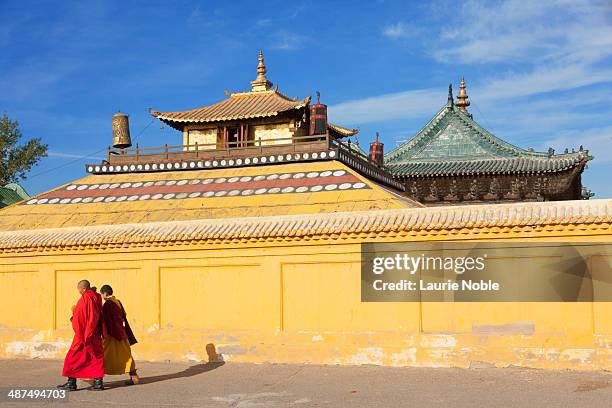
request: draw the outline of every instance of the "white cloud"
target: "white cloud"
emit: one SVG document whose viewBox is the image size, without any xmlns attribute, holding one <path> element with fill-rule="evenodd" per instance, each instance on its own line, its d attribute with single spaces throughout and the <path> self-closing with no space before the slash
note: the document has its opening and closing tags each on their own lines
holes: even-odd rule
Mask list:
<svg viewBox="0 0 612 408">
<path fill-rule="evenodd" d="M 278 31 L 275 35 L 275 39 L 273 43 L 272 48 L 276 49 L 285 50 L 291 50 L 300 49 L 305 41 L 307 40 L 307 37 L 292 32 L 281 30 L 283 31 Z"/>
<path fill-rule="evenodd" d="M 409 38 L 415 37 L 421 32 L 417 27 L 401 22 L 388 25 L 383 29 L 382 33 L 387 37 L 394 39 Z"/>
</svg>

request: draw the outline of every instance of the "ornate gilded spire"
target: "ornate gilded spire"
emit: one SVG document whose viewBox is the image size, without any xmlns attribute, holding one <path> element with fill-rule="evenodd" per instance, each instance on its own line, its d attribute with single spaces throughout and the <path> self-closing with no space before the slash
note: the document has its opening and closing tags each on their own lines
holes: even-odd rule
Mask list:
<svg viewBox="0 0 612 408">
<path fill-rule="evenodd" d="M 266 91 L 272 88 L 272 83 L 267 79 L 266 75 L 267 69 L 264 63 L 264 59 L 262 50 L 260 50 L 258 63 L 257 70 L 257 76 L 255 80 L 251 82 L 253 92 L 260 91 Z"/>
<path fill-rule="evenodd" d="M 458 107 L 464 112 L 467 113 L 467 107 L 470 106 L 470 102 L 467 95 L 464 77 L 462 76 L 461 78 L 459 94 L 458 94 L 456 103 L 454 104 Z"/>
</svg>

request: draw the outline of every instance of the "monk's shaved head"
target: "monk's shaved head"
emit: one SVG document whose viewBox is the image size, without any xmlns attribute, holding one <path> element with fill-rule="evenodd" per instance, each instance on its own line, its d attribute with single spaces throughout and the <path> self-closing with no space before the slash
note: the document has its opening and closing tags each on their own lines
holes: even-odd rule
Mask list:
<svg viewBox="0 0 612 408">
<path fill-rule="evenodd" d="M 79 289 L 83 289 L 86 290 L 90 289 L 90 282 L 87 280 L 82 280 L 78 282 L 77 286 Z"/>
</svg>

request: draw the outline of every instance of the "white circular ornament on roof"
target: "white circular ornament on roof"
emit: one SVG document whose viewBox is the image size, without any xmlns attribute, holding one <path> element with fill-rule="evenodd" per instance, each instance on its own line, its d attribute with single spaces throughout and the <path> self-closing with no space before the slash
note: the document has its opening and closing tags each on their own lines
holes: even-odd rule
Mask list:
<svg viewBox="0 0 612 408">
<path fill-rule="evenodd" d="M 267 192 L 267 189 L 265 188 L 258 188 L 260 189 L 256 189 L 254 193 L 257 195 L 263 194 Z"/>
<path fill-rule="evenodd" d="M 60 204 L 67 204 L 72 200 L 68 198 L 65 198 L 60 200 Z"/>
<path fill-rule="evenodd" d="M 102 201 L 106 198 L 104 196 L 100 196 L 93 199 L 94 204 L 95 203 L 97 203 Z"/>
<path fill-rule="evenodd" d="M 252 159 L 253 163 L 256 164 L 259 162 L 259 159 L 256 157 Z"/>
<path fill-rule="evenodd" d="M 88 166 L 87 171 L 89 172 L 93 172 L 94 169 L 93 166 Z"/>
<path fill-rule="evenodd" d="M 240 180 L 240 177 L 232 177 L 227 180 L 228 183 L 234 183 Z"/>
<path fill-rule="evenodd" d="M 140 163 L 138 166 L 137 164 L 137 168 L 139 171 L 143 169 L 143 167 Z"/>
<path fill-rule="evenodd" d="M 358 182 L 353 184 L 353 188 L 358 189 L 360 189 L 366 187 L 366 184 L 362 182 Z"/>
<path fill-rule="evenodd" d="M 119 187 L 120 185 L 120 183 L 114 183 L 110 185 L 109 188 L 111 189 L 115 189 Z"/>
<path fill-rule="evenodd" d="M 223 166 L 227 165 L 226 164 L 226 160 L 221 160 L 220 164 Z"/>
<path fill-rule="evenodd" d="M 179 169 L 181 166 L 178 162 L 174 164 L 174 168 L 177 169 Z"/>
<path fill-rule="evenodd" d="M 122 169 L 124 171 L 128 171 L 129 168 L 128 165 L 124 165 Z"/>
<path fill-rule="evenodd" d="M 100 170 L 100 166 L 95 166 L 94 170 L 96 171 L 94 172 L 99 172 Z"/>
<path fill-rule="evenodd" d="M 190 162 L 189 165 L 189 167 L 193 169 L 194 168 L 196 167 L 196 163 L 194 162 Z"/>
<path fill-rule="evenodd" d="M 80 191 L 87 189 L 90 186 L 86 185 L 81 185 L 77 187 L 77 190 Z"/>
<path fill-rule="evenodd" d="M 107 202 L 111 202 L 115 201 L 116 197 L 112 196 L 108 196 L 110 197 L 106 197 L 104 201 Z"/>
<path fill-rule="evenodd" d="M 132 195 L 127 198 L 127 201 L 135 201 L 139 199 L 139 196 L 137 195 Z"/>
<path fill-rule="evenodd" d="M 288 173 L 284 173 L 279 176 L 279 179 L 283 180 L 288 179 L 292 177 L 292 174 Z"/>
<path fill-rule="evenodd" d="M 152 196 L 148 194 L 144 194 L 144 195 L 139 196 L 139 200 L 142 201 L 147 200 Z"/>
<path fill-rule="evenodd" d="M 108 170 L 106 166 L 102 166 L 101 169 L 102 172 L 106 172 Z"/>
<path fill-rule="evenodd" d="M 213 191 L 209 191 L 204 193 L 201 195 L 204 197 L 211 197 L 215 195 L 215 192 Z"/>
<path fill-rule="evenodd" d="M 253 178 L 253 180 L 257 182 L 258 181 L 260 181 L 266 179 L 266 176 L 262 175 L 258 175 Z"/>
<path fill-rule="evenodd" d="M 98 184 L 92 184 L 94 185 L 90 185 L 88 188 L 89 190 L 93 190 L 98 188 L 101 186 Z"/>
<path fill-rule="evenodd" d="M 175 193 L 168 193 L 163 196 L 163 199 L 166 200 L 171 199 L 175 197 Z"/>
<path fill-rule="evenodd" d="M 333 158 L 334 157 L 336 156 L 336 152 L 334 151 L 330 151 L 329 154 L 329 156 Z"/>
<path fill-rule="evenodd" d="M 72 199 L 71 198 L 71 203 L 79 203 L 81 202 L 83 198 L 81 197 L 77 197 Z M 43 203 L 41 199 L 39 202 L 39 203 Z M 46 203 L 46 199 L 44 199 L 45 201 Z"/>
<path fill-rule="evenodd" d="M 268 190 L 268 193 L 273 194 L 279 193 L 281 189 L 278 187 L 273 187 Z"/>
<path fill-rule="evenodd" d="M 202 167 L 204 166 L 204 162 L 202 161 L 198 161 L 197 164 L 198 167 Z"/>
<path fill-rule="evenodd" d="M 163 194 L 161 193 L 156 193 L 158 194 L 154 194 L 151 198 L 153 200 L 157 200 L 163 198 Z"/>
<path fill-rule="evenodd" d="M 215 167 L 219 164 L 218 163 L 215 159 L 212 163 L 212 166 Z"/>
<path fill-rule="evenodd" d="M 288 154 L 285 156 L 286 160 L 291 160 L 292 157 L 291 154 Z"/>
<path fill-rule="evenodd" d="M 283 193 L 289 193 L 294 192 L 295 188 L 296 187 L 289 186 L 284 188 L 280 191 Z"/>
<path fill-rule="evenodd" d="M 91 197 L 85 197 L 87 198 L 83 198 L 82 202 L 84 203 L 88 203 L 93 201 L 93 198 Z M 52 199 L 49 203 L 53 204 L 52 203 L 51 201 L 53 201 Z"/>
<path fill-rule="evenodd" d="M 165 169 L 165 163 L 161 163 L 159 166 L 161 170 Z"/>
<path fill-rule="evenodd" d="M 240 194 L 240 190 L 231 190 L 228 194 L 228 196 L 236 196 Z"/>
<path fill-rule="evenodd" d="M 109 166 L 109 171 L 113 172 L 115 170 L 114 166 L 110 165 L 112 166 Z"/>
<path fill-rule="evenodd" d="M 136 169 L 135 165 L 130 165 L 129 169 L 132 171 L 134 171 Z"/>
<path fill-rule="evenodd" d="M 149 164 L 145 164 L 144 169 L 148 171 L 149 169 L 150 171 L 150 165 Z"/>
<path fill-rule="evenodd" d="M 70 185 L 65 189 L 68 190 L 73 190 L 77 188 L 77 186 L 75 185 Z"/>
<path fill-rule="evenodd" d="M 168 186 L 172 186 L 178 183 L 177 182 L 176 180 L 168 180 L 170 181 L 166 181 L 166 185 Z"/>
<path fill-rule="evenodd" d="M 318 154 L 315 152 L 316 153 L 312 153 L 312 157 L 313 159 L 317 159 L 318 158 Z"/>
<path fill-rule="evenodd" d="M 304 153 L 303 156 L 304 159 L 309 159 L 310 156 L 309 153 Z"/>
<path fill-rule="evenodd" d="M 148 181 L 144 183 L 143 186 L 144 187 L 149 187 L 154 185 L 156 183 L 153 181 Z"/>
<path fill-rule="evenodd" d="M 125 182 L 127 183 L 122 183 L 120 186 L 121 189 L 123 189 L 131 187 L 131 183 L 129 182 Z"/>
<path fill-rule="evenodd" d="M 189 181 L 189 184 L 192 185 L 196 185 L 201 183 L 201 180 L 199 179 L 193 179 Z"/>
<path fill-rule="evenodd" d="M 223 190 L 222 191 L 218 191 L 214 193 L 214 196 L 217 197 L 222 197 L 226 195 L 227 193 L 227 191 Z"/>
<path fill-rule="evenodd" d="M 34 204 L 35 204 L 39 201 L 36 199 L 32 199 L 28 201 L 25 203 L 29 205 Z"/>
<path fill-rule="evenodd" d="M 341 185 L 340 183 L 339 189 L 342 190 L 346 190 L 351 188 L 352 186 L 352 184 L 350 183 L 342 183 Z"/>
<path fill-rule="evenodd" d="M 202 184 L 209 184 L 213 182 L 215 180 L 213 179 L 210 178 L 202 180 Z"/>
<path fill-rule="evenodd" d="M 251 163 L 251 159 L 247 158 L 246 158 L 244 162 L 246 163 L 244 164 L 248 164 L 247 165 Z"/>
<path fill-rule="evenodd" d="M 251 176 L 244 176 L 240 178 L 240 182 L 249 182 L 254 178 Z"/>
<path fill-rule="evenodd" d="M 337 184 L 330 184 L 325 186 L 325 190 L 330 191 L 335 190 L 339 187 L 338 186 Z"/>
<path fill-rule="evenodd" d="M 271 174 L 265 177 L 267 178 L 265 179 L 270 180 L 275 180 L 279 178 L 279 175 L 277 174 Z"/>
<path fill-rule="evenodd" d="M 223 183 L 224 183 L 228 180 L 226 178 L 222 177 L 220 178 L 218 178 L 214 180 L 214 183 L 218 184 Z"/>
<path fill-rule="evenodd" d="M 187 184 L 190 181 L 188 180 L 180 180 L 175 184 L 179 186 Z"/>
<path fill-rule="evenodd" d="M 261 163 L 265 163 L 267 162 L 267 158 L 265 157 L 261 157 L 260 159 Z"/>
<path fill-rule="evenodd" d="M 237 159 L 236 162 L 237 165 L 241 165 L 242 163 L 242 159 Z"/>
<path fill-rule="evenodd" d="M 323 177 L 328 177 L 332 175 L 332 171 L 324 171 L 320 173 L 320 176 Z"/>
<path fill-rule="evenodd" d="M 306 174 L 306 177 L 309 178 L 314 178 L 319 177 L 319 172 L 310 172 Z"/>
<path fill-rule="evenodd" d="M 325 158 L 327 157 L 327 153 L 325 152 L 321 152 L 320 155 L 321 158 Z"/>
<path fill-rule="evenodd" d="M 304 186 L 299 186 L 301 187 L 296 188 L 296 192 L 298 193 L 302 193 L 308 191 L 308 187 Z"/>
<path fill-rule="evenodd" d="M 110 184 L 106 183 L 105 184 L 101 184 L 99 187 L 100 190 L 101 188 L 101 190 L 109 188 Z"/>
<path fill-rule="evenodd" d="M 182 199 L 187 198 L 188 194 L 189 193 L 183 192 L 182 193 L 178 193 L 175 198 L 180 199 Z"/>
<path fill-rule="evenodd" d="M 241 192 L 241 195 L 245 196 L 252 195 L 254 191 L 255 190 L 250 189 L 246 189 Z"/>
<path fill-rule="evenodd" d="M 49 204 L 53 204 L 58 203 L 60 199 L 58 198 L 53 198 L 48 201 Z"/>
<path fill-rule="evenodd" d="M 133 188 L 137 188 L 143 186 L 143 182 L 135 182 L 134 184 L 133 182 L 131 187 Z"/>
<path fill-rule="evenodd" d="M 211 166 L 211 162 L 209 161 L 207 161 L 204 163 L 205 167 L 209 167 Z"/>
<path fill-rule="evenodd" d="M 333 176 L 337 176 L 336 177 L 345 175 L 346 173 L 346 171 L 342 170 L 338 170 L 333 172 Z"/>
<path fill-rule="evenodd" d="M 121 196 L 116 199 L 117 202 L 122 202 L 127 200 L 128 196 L 124 195 L 125 196 Z"/>
<path fill-rule="evenodd" d="M 305 177 L 305 173 L 301 172 L 299 173 L 297 173 L 293 174 L 292 178 L 295 179 L 300 179 L 304 177 Z"/>
<path fill-rule="evenodd" d="M 311 192 L 317 192 L 323 190 L 323 186 L 319 185 L 314 185 L 316 186 L 311 186 L 310 189 Z"/>
<path fill-rule="evenodd" d="M 232 166 L 234 165 L 234 160 L 230 159 L 228 162 L 229 165 Z"/>
<path fill-rule="evenodd" d="M 189 194 L 189 198 L 195 198 L 200 196 L 201 194 L 201 192 L 193 192 Z"/>
<path fill-rule="evenodd" d="M 153 164 L 152 167 L 153 170 L 157 170 L 158 166 L 157 164 Z"/>
</svg>

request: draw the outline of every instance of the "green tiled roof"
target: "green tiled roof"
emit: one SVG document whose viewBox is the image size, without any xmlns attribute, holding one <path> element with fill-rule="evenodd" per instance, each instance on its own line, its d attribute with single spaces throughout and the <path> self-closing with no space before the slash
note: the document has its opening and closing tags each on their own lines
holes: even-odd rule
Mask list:
<svg viewBox="0 0 612 408">
<path fill-rule="evenodd" d="M 17 184 L 8 184 L 5 186 L 0 186 L 0 208 L 5 207 L 12 204 L 23 200 L 29 198 L 29 196 L 22 187 Z"/>
<path fill-rule="evenodd" d="M 431 121 L 412 138 L 385 155 L 385 164 L 395 176 L 423 176 L 465 174 L 533 173 L 538 172 L 556 172 L 565 170 L 584 163 L 592 158 L 586 150 L 555 155 L 522 149 L 500 139 L 483 128 L 469 115 L 454 107 L 444 106 Z"/>
</svg>

